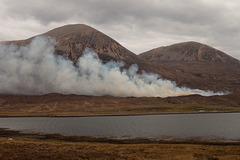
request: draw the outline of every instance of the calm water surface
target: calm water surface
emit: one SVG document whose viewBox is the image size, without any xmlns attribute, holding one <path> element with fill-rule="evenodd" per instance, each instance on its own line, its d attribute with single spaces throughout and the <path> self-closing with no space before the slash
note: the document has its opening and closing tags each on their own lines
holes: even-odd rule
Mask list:
<svg viewBox="0 0 240 160">
<path fill-rule="evenodd" d="M 114 138 L 135 138 L 137 137 L 163 139 L 174 138 L 184 138 L 199 137 L 203 139 L 212 140 L 222 138 L 222 141 L 240 141 L 240 113 L 219 113 L 217 114 L 183 114 L 161 115 L 128 116 L 84 117 L 60 117 L 56 118 L 40 117 L 8 118 L 0 118 L 0 128 L 7 128 L 13 130 L 17 130 L 25 132 L 48 133 L 58 133 L 64 135 L 87 136 L 105 137 Z"/>
</svg>

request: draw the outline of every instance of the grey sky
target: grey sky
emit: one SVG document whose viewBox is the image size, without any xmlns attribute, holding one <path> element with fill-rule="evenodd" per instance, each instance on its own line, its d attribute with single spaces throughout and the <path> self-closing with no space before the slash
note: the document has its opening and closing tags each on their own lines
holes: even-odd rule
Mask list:
<svg viewBox="0 0 240 160">
<path fill-rule="evenodd" d="M 221 50 L 234 57 L 240 59 L 240 1 L 238 0 L 156 0 L 74 0 L 43 0 L 39 1 L 29 0 L 0 0 L 0 41 L 18 39 L 24 39 L 47 31 L 60 26 L 72 23 L 83 23 L 91 26 L 110 36 L 127 48 L 137 54 L 158 47 L 186 41 L 196 41 L 207 44 Z"/>
</svg>

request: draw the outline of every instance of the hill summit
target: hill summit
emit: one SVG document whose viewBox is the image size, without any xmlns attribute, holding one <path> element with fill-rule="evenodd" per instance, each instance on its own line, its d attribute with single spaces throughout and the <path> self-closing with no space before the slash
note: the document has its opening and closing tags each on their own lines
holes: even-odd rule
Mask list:
<svg viewBox="0 0 240 160">
<path fill-rule="evenodd" d="M 140 54 L 139 57 L 151 63 L 164 66 L 169 69 L 175 70 L 175 74 L 167 77 L 171 79 L 176 81 L 180 85 L 184 85 L 188 86 L 201 88 L 206 90 L 211 88 L 218 90 L 220 88 L 231 91 L 234 90 L 239 90 L 240 81 L 240 61 L 230 56 L 225 53 L 207 45 L 196 42 L 182 42 L 184 43 L 173 44 L 173 45 L 156 48 Z"/>
<path fill-rule="evenodd" d="M 182 43 L 174 44 L 169 46 L 161 47 L 150 50 L 139 55 L 142 58 L 152 62 L 212 62 L 217 63 L 221 62 L 226 63 L 230 63 L 239 64 L 239 60 L 235 59 L 228 55 L 223 52 L 213 48 L 207 45 L 196 42 L 184 42 Z"/>
<path fill-rule="evenodd" d="M 125 48 L 119 43 L 108 36 L 97 30 L 89 26 L 82 24 L 72 24 L 56 28 L 47 32 L 41 35 L 50 36 L 56 39 L 55 53 L 59 55 L 66 54 L 67 58 L 75 62 L 76 62 L 78 58 L 82 56 L 83 52 L 86 48 L 89 48 L 98 54 L 99 58 L 104 62 L 112 60 L 116 61 L 121 60 L 131 64 L 139 58 L 133 53 Z M 9 42 L 14 43 L 19 45 L 23 45 L 29 43 L 35 36 L 26 40 L 14 41 Z"/>
</svg>

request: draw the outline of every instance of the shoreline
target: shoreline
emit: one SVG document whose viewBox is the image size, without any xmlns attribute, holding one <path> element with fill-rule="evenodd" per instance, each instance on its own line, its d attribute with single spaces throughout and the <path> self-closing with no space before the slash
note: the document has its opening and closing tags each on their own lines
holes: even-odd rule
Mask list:
<svg viewBox="0 0 240 160">
<path fill-rule="evenodd" d="M 39 160 L 52 159 L 63 160 L 70 159 L 68 160 L 83 159 L 95 160 L 98 159 L 146 159 L 153 160 L 159 159 L 163 160 L 182 159 L 200 159 L 217 160 L 224 159 L 226 160 L 239 159 L 240 149 L 240 145 L 228 144 L 194 144 L 164 143 L 156 143 L 152 144 L 146 143 L 129 143 L 125 144 L 121 143 L 115 143 L 87 142 L 74 142 L 54 140 L 26 139 L 4 138 L 0 137 L 0 159 L 18 159 Z"/>
<path fill-rule="evenodd" d="M 118 114 L 95 114 L 77 115 L 36 115 L 38 114 L 34 115 L 0 115 L 0 118 L 13 118 L 36 117 L 56 118 L 73 117 L 104 117 L 127 116 L 143 116 L 160 115 L 168 115 L 185 114 L 210 114 L 233 113 L 240 113 L 240 111 L 201 111 L 197 112 L 169 112 L 151 113 L 136 113 Z"/>
<path fill-rule="evenodd" d="M 9 140 L 18 139 L 29 139 L 45 141 L 50 141 L 55 140 L 53 141 L 74 142 L 78 142 L 99 143 L 120 144 L 187 144 L 208 145 L 235 145 L 240 146 L 240 141 L 221 141 L 221 139 L 217 139 L 213 141 L 209 140 L 204 140 L 200 138 L 202 137 L 182 138 L 176 138 L 168 140 L 161 139 L 147 138 L 140 138 L 142 137 L 136 138 L 132 138 L 120 139 L 108 137 L 103 137 L 83 136 L 68 136 L 59 134 L 33 133 L 25 133 L 20 131 L 14 130 L 10 130 L 6 128 L 0 128 L 0 138 L 4 138 Z"/>
</svg>

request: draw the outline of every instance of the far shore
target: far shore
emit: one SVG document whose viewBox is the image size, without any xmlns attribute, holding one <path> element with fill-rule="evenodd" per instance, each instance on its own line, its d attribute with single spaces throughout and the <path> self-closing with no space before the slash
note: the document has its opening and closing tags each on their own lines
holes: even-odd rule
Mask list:
<svg viewBox="0 0 240 160">
<path fill-rule="evenodd" d="M 195 114 L 218 113 L 240 113 L 240 93 L 230 94 L 231 95 L 217 96 L 205 97 L 197 95 L 164 98 L 156 97 L 126 97 L 94 96 L 69 95 L 53 94 L 38 96 L 16 95 L 0 95 L 0 117 L 89 117 L 112 116 L 132 116 L 155 115 L 182 114 Z"/>
<path fill-rule="evenodd" d="M 0 115 L 0 118 L 6 118 L 29 117 L 60 117 L 58 118 L 63 117 L 98 117 L 115 116 L 140 116 L 157 115 L 166 115 L 183 114 L 214 114 L 231 113 L 240 113 L 240 111 L 201 111 L 199 112 L 170 112 L 152 113 L 138 113 L 120 114 L 96 114 L 72 115 L 39 115 Z"/>
</svg>

